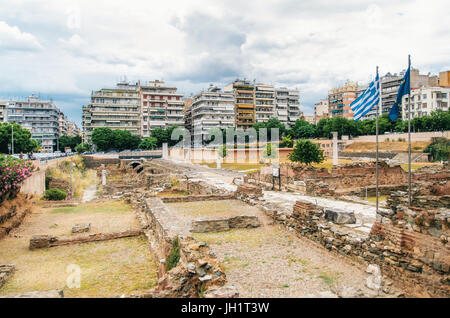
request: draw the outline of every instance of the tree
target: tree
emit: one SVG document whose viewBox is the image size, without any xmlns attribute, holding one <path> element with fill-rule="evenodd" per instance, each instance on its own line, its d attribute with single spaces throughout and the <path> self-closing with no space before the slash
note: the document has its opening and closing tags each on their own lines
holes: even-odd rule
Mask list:
<svg viewBox="0 0 450 318">
<path fill-rule="evenodd" d="M 278 129 L 279 131 L 279 140 L 285 134 L 286 130 L 286 128 L 284 124 L 280 122 L 278 118 L 273 118 L 275 117 L 271 118 L 266 122 L 265 128 L 267 128 L 267 132 L 268 140 L 271 140 L 271 129 Z"/>
<path fill-rule="evenodd" d="M 27 152 L 34 151 L 38 149 L 39 145 L 38 141 L 31 138 L 31 133 L 29 130 L 25 129 L 20 125 L 15 123 L 0 123 L 0 153 L 9 153 L 8 145 L 12 144 L 11 143 L 11 134 L 14 130 L 14 137 L 13 135 L 14 143 L 14 153 Z"/>
<path fill-rule="evenodd" d="M 183 136 L 178 136 L 178 139 L 173 140 L 171 139 L 176 137 L 172 135 L 174 131 L 175 130 L 180 128 L 176 125 L 171 125 L 173 126 L 169 126 L 166 130 L 167 140 L 169 146 L 173 146 L 182 141 L 183 140 Z"/>
<path fill-rule="evenodd" d="M 68 136 L 61 136 L 59 139 L 59 150 L 64 150 L 64 148 L 69 147 L 73 150 L 75 150 L 75 147 L 82 142 L 81 136 L 72 136 L 74 137 Z"/>
<path fill-rule="evenodd" d="M 289 156 L 289 160 L 295 162 L 300 162 L 309 165 L 312 163 L 321 163 L 324 159 L 323 150 L 320 149 L 318 144 L 313 143 L 306 139 L 302 139 L 297 141 L 292 153 Z"/>
<path fill-rule="evenodd" d="M 156 148 L 158 142 L 156 138 L 152 137 L 146 137 L 145 139 L 144 137 L 139 145 L 139 148 L 142 149 L 147 149 L 152 150 Z"/>
<path fill-rule="evenodd" d="M 427 153 L 431 154 L 432 160 L 435 161 L 449 161 L 450 155 L 450 140 L 447 139 L 442 137 L 438 137 L 440 138 L 435 138 L 433 142 L 429 145 L 427 147 L 424 152 Z"/>
<path fill-rule="evenodd" d="M 263 157 L 267 159 L 276 159 L 277 157 L 276 145 L 275 145 L 271 143 L 267 143 L 265 148 L 263 152 Z"/>
<path fill-rule="evenodd" d="M 74 150 L 78 153 L 80 154 L 86 152 L 87 152 L 91 149 L 91 145 L 90 145 L 87 143 L 83 142 L 83 143 L 78 144 L 75 148 Z"/>
<path fill-rule="evenodd" d="M 139 136 L 131 134 L 131 132 L 126 130 L 113 130 L 112 135 L 112 139 L 111 144 L 112 148 L 117 149 L 115 150 L 121 151 L 126 149 L 130 149 L 131 150 L 136 149 L 139 145 L 141 141 Z"/>
<path fill-rule="evenodd" d="M 445 112 L 441 110 L 437 110 L 431 114 L 432 129 L 435 131 L 440 131 L 449 130 L 450 128 L 450 113 L 449 111 Z"/>
<path fill-rule="evenodd" d="M 113 132 L 110 128 L 104 127 L 100 127 L 102 128 L 95 128 L 91 136 L 91 139 L 93 143 L 97 148 L 100 151 L 107 151 L 112 148 L 113 136 Z"/>
<path fill-rule="evenodd" d="M 217 148 L 219 149 L 217 149 L 219 157 L 223 159 L 224 158 L 228 155 L 228 150 L 226 146 L 227 145 L 223 145 L 219 147 Z"/>
<path fill-rule="evenodd" d="M 162 144 L 168 142 L 168 137 L 167 132 L 165 129 L 158 127 L 153 130 L 152 129 L 151 136 L 157 139 L 157 146 L 161 148 Z"/>
<path fill-rule="evenodd" d="M 304 137 L 300 136 L 306 132 L 304 131 L 310 129 L 304 127 L 311 127 L 312 125 L 308 122 L 302 119 L 297 119 L 293 126 L 291 128 L 288 132 L 288 134 L 291 134 L 295 139 L 302 138 Z"/>
<path fill-rule="evenodd" d="M 253 124 L 253 126 L 252 126 L 255 130 L 256 131 L 258 140 L 259 140 L 260 136 L 260 131 L 261 129 L 265 129 L 266 128 L 266 124 L 262 122 L 258 122 L 258 123 Z"/>
<path fill-rule="evenodd" d="M 282 137 L 282 144 L 281 142 L 280 147 L 292 148 L 293 146 L 293 141 L 291 136 L 289 134 L 288 136 Z"/>
</svg>

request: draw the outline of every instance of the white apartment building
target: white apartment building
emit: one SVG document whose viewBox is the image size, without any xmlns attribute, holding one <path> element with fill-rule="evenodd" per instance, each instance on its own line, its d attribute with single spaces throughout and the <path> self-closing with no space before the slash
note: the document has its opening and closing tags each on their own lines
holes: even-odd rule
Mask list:
<svg viewBox="0 0 450 318">
<path fill-rule="evenodd" d="M 450 96 L 450 87 L 437 86 L 433 86 L 429 87 L 411 88 L 411 119 L 428 115 L 437 110 L 447 111 L 449 110 Z M 407 121 L 408 117 L 408 97 L 409 96 L 405 95 L 402 100 L 402 119 Z"/>
<path fill-rule="evenodd" d="M 321 120 L 319 119 L 326 118 L 329 116 L 329 106 L 328 99 L 324 99 L 314 105 L 314 123 L 316 123 Z"/>
<path fill-rule="evenodd" d="M 299 95 L 299 91 L 285 88 L 276 88 L 276 101 L 275 116 L 288 128 L 294 125 L 296 120 L 301 118 L 302 114 L 300 110 Z"/>
<path fill-rule="evenodd" d="M 207 91 L 199 93 L 192 98 L 192 104 L 186 111 L 185 117 L 186 123 L 186 129 L 188 129 L 195 143 L 199 145 L 201 140 L 208 140 L 208 134 L 210 129 L 215 128 L 225 129 L 230 127 L 234 127 L 235 122 L 234 97 L 234 93 L 231 91 L 223 91 L 219 88 L 211 85 Z"/>
<path fill-rule="evenodd" d="M 3 122 L 5 122 L 7 118 L 7 112 L 6 114 L 7 107 L 6 109 L 7 102 L 5 101 L 1 101 L 0 99 L 0 123 Z"/>
<path fill-rule="evenodd" d="M 270 118 L 274 117 L 275 107 L 275 101 L 276 97 L 275 94 L 275 90 L 273 86 L 260 83 L 255 83 L 255 122 L 258 123 L 263 122 L 267 122 Z"/>
<path fill-rule="evenodd" d="M 90 142 L 90 136 L 95 128 L 106 127 L 113 129 L 129 130 L 132 134 L 140 135 L 141 122 L 140 117 L 140 96 L 138 83 L 133 83 L 119 82 L 115 88 L 107 89 L 103 89 L 91 93 L 91 104 L 83 107 L 83 140 Z"/>
<path fill-rule="evenodd" d="M 33 139 L 37 140 L 40 144 L 42 149 L 49 151 L 56 150 L 57 144 L 57 140 L 60 136 L 59 123 L 59 116 L 61 112 L 54 104 L 52 100 L 46 101 L 42 101 L 38 96 L 32 95 L 24 100 L 12 100 L 7 102 L 5 111 L 6 117 L 5 121 L 18 123 L 24 128 L 30 130 Z"/>
</svg>

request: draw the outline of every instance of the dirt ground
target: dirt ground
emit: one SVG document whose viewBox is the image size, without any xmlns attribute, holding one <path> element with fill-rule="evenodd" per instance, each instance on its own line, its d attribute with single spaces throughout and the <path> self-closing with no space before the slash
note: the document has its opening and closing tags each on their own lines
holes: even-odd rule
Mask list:
<svg viewBox="0 0 450 318">
<path fill-rule="evenodd" d="M 266 216 L 257 208 L 236 200 L 226 200 L 222 201 L 214 201 L 179 203 L 168 204 L 172 210 L 176 211 L 186 219 L 228 217 L 241 214 L 258 216 L 264 226 L 254 229 L 237 229 L 216 233 L 194 233 L 193 236 L 198 240 L 208 243 L 216 253 L 225 271 L 229 284 L 237 287 L 241 297 L 304 297 L 313 293 L 329 291 L 336 291 L 343 288 L 350 288 L 368 292 L 364 286 L 366 279 L 369 275 L 365 273 L 364 268 L 351 264 L 346 260 L 330 253 L 323 248 L 305 239 L 298 237 L 285 228 L 271 223 L 271 219 Z"/>
<path fill-rule="evenodd" d="M 186 219 L 209 219 L 231 217 L 239 215 L 257 215 L 260 213 L 258 208 L 249 206 L 238 200 L 222 200 L 218 201 L 200 201 L 196 202 L 174 203 L 167 203 L 168 206 L 182 217 Z"/>
<path fill-rule="evenodd" d="M 47 234 L 63 237 L 71 237 L 71 227 L 77 223 L 91 223 L 91 229 L 89 233 L 125 231 L 131 229 L 137 229 L 138 225 L 131 207 L 121 202 L 111 202 L 109 203 L 92 203 L 84 204 L 74 207 L 51 209 L 38 209 L 26 218 L 20 227 L 16 229 L 7 237 L 0 241 L 0 264 L 15 264 L 17 270 L 9 281 L 0 291 L 0 295 L 4 295 L 34 291 L 43 291 L 55 289 L 63 290 L 66 297 L 116 297 L 132 293 L 136 294 L 149 289 L 157 284 L 156 271 L 157 269 L 145 237 L 137 237 L 56 247 L 31 251 L 28 248 L 30 236 L 37 234 Z M 72 264 L 79 266 L 81 273 L 81 288 L 67 288 L 67 282 Z"/>
</svg>

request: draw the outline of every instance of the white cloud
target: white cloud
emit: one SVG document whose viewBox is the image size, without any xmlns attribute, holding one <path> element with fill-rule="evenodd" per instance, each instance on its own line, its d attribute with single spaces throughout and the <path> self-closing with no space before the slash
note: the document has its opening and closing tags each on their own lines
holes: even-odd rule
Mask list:
<svg viewBox="0 0 450 318">
<path fill-rule="evenodd" d="M 13 51 L 33 51 L 42 49 L 42 47 L 38 40 L 30 33 L 22 32 L 18 27 L 9 25 L 3 21 L 0 21 L 0 52 Z"/>
<path fill-rule="evenodd" d="M 126 74 L 130 80 L 163 79 L 179 87 L 181 91 L 189 95 L 213 82 L 222 85 L 238 76 L 301 89 L 302 104 L 310 107 L 321 98 L 325 97 L 329 89 L 349 79 L 363 83 L 369 81 L 378 65 L 382 73 L 399 72 L 406 67 L 408 53 L 412 55 L 413 66 L 425 73 L 450 69 L 450 25 L 440 21 L 446 21 L 450 6 L 448 0 L 434 0 L 432 6 L 428 0 L 370 0 L 342 0 L 338 2 L 331 0 L 303 1 L 294 0 L 256 1 L 229 0 L 225 1 L 200 0 L 184 1 L 180 0 L 148 1 L 129 0 L 125 3 L 106 0 L 34 0 L 0 1 L 0 26 L 1 60 L 0 95 L 10 92 L 32 93 L 38 90 L 42 93 L 69 96 L 81 96 L 76 100 L 64 100 L 64 107 L 70 107 L 79 119 L 81 115 L 80 101 L 84 93 L 86 104 L 91 91 L 113 85 L 114 81 Z M 6 32 L 8 40 L 8 52 L 3 47 Z M 31 55 L 25 48 L 36 50 Z"/>
</svg>

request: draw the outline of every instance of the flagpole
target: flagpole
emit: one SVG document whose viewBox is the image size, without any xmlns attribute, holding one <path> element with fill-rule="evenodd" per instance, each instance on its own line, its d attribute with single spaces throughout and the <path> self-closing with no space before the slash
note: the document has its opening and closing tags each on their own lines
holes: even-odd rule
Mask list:
<svg viewBox="0 0 450 318">
<path fill-rule="evenodd" d="M 378 65 L 376 68 L 376 77 L 378 78 L 379 82 L 379 101 L 376 106 L 376 213 L 378 213 L 379 203 L 379 171 L 378 167 L 379 161 L 379 146 L 378 142 L 379 142 L 378 137 L 379 133 L 378 120 L 379 108 L 381 104 L 381 80 L 379 77 L 378 72 Z"/>
<path fill-rule="evenodd" d="M 412 203 L 411 182 L 411 152 L 411 118 L 410 112 L 411 106 L 410 108 L 411 98 L 411 89 L 410 80 L 411 76 L 408 76 L 409 84 L 408 108 L 408 183 L 409 201 L 409 205 L 410 207 Z M 408 56 L 408 68 L 410 71 L 411 63 L 411 58 L 409 54 Z"/>
</svg>

